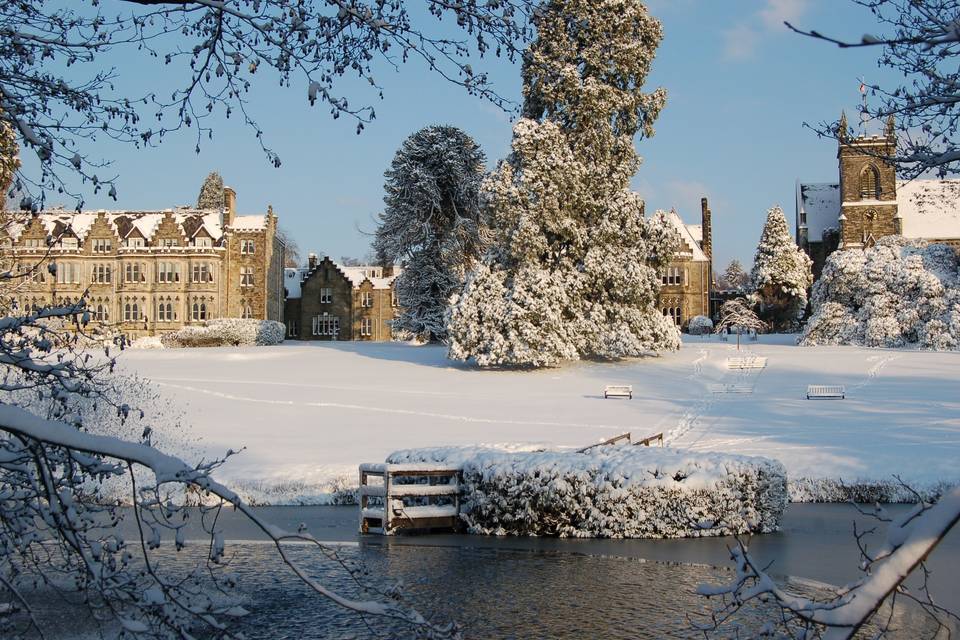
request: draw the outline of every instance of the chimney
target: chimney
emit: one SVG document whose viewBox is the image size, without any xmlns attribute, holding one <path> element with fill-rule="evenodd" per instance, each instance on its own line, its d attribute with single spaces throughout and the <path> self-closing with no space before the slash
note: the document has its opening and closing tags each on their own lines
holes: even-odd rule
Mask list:
<svg viewBox="0 0 960 640">
<path fill-rule="evenodd" d="M 318 261 L 318 257 L 316 253 L 308 253 L 308 267 L 311 271 L 316 268 Z"/>
<path fill-rule="evenodd" d="M 708 199 L 704 196 L 701 200 L 702 226 L 702 236 L 701 247 L 706 256 L 712 260 L 712 213 L 708 206 Z"/>
<path fill-rule="evenodd" d="M 233 188 L 226 186 L 224 188 L 224 200 L 223 223 L 222 221 L 223 226 L 232 226 L 235 220 L 236 214 L 236 193 Z"/>
</svg>

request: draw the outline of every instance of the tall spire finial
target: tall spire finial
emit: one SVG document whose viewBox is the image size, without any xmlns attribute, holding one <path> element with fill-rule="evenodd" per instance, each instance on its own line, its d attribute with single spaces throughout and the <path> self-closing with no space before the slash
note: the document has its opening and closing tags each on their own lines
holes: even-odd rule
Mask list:
<svg viewBox="0 0 960 640">
<path fill-rule="evenodd" d="M 895 131 L 896 127 L 895 120 L 893 114 L 889 114 L 887 120 L 886 119 L 885 134 L 886 137 L 891 139 L 895 137 Z"/>
<path fill-rule="evenodd" d="M 838 126 L 837 135 L 839 142 L 847 142 L 848 126 L 848 122 L 847 117 L 843 109 L 841 116 Z"/>
</svg>

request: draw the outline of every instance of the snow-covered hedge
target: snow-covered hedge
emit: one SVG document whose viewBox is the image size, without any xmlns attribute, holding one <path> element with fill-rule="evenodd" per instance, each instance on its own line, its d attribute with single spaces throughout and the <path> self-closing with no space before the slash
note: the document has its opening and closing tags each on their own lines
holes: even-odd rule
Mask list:
<svg viewBox="0 0 960 640">
<path fill-rule="evenodd" d="M 960 284 L 957 254 L 948 246 L 890 236 L 882 239 L 873 247 L 862 250 L 835 251 L 827 260 L 822 275 L 814 286 L 812 300 L 813 314 L 805 328 L 801 341 L 803 345 L 849 344 L 879 347 L 895 347 L 910 345 L 939 350 L 956 349 L 960 343 Z"/>
<path fill-rule="evenodd" d="M 161 341 L 164 347 L 171 348 L 185 347 L 256 346 L 275 345 L 283 342 L 285 334 L 285 326 L 277 321 L 249 319 L 225 318 L 206 321 L 205 326 L 188 326 L 175 332 L 163 335 Z"/>
<path fill-rule="evenodd" d="M 688 332 L 693 335 L 711 334 L 714 326 L 712 320 L 705 316 L 700 315 L 692 317 L 688 323 Z"/>
<path fill-rule="evenodd" d="M 439 462 L 463 466 L 462 516 L 471 532 L 481 534 L 572 537 L 665 538 L 710 536 L 776 531 L 787 502 L 786 471 L 779 462 L 761 458 L 730 455 L 683 452 L 667 448 L 628 446 L 596 448 L 586 453 L 550 452 L 515 453 L 489 448 L 438 448 L 397 451 L 389 456 L 387 462 Z"/>
</svg>

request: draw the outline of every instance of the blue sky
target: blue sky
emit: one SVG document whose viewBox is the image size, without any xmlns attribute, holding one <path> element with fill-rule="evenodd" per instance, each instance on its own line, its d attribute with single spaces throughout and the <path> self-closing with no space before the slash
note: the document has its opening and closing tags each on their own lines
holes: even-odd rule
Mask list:
<svg viewBox="0 0 960 640">
<path fill-rule="evenodd" d="M 721 269 L 732 257 L 749 264 L 769 206 L 781 204 L 792 223 L 795 180 L 821 181 L 836 180 L 835 142 L 820 139 L 802 124 L 836 120 L 842 108 L 854 112 L 859 101 L 858 78 L 890 84 L 898 79 L 876 65 L 879 50 L 843 50 L 790 33 L 781 23 L 785 19 L 838 36 L 857 39 L 874 26 L 870 14 L 846 0 L 650 0 L 650 11 L 663 21 L 665 35 L 648 86 L 665 86 L 669 101 L 658 122 L 656 137 L 636 143 L 644 162 L 632 184 L 647 201 L 647 210 L 676 208 L 687 222 L 699 223 L 699 197 L 708 196 L 714 216 L 715 266 Z M 343 83 L 353 102 L 373 100 L 379 118 L 359 136 L 349 119 L 333 120 L 325 108 L 308 106 L 302 82 L 283 89 L 263 77 L 255 87 L 250 106 L 284 164 L 277 170 L 266 161 L 251 131 L 236 119 L 215 121 L 215 138 L 203 141 L 200 155 L 194 152 L 195 139 L 190 133 L 175 135 L 156 148 L 144 151 L 105 142 L 97 152 L 114 160 L 120 200 L 115 203 L 102 195 L 89 195 L 86 208 L 163 208 L 194 202 L 202 180 L 210 170 L 216 170 L 237 190 L 240 213 L 262 213 L 270 203 L 304 251 L 317 251 L 336 256 L 365 256 L 381 205 L 383 174 L 403 138 L 425 125 L 444 123 L 462 128 L 480 143 L 491 167 L 508 152 L 511 134 L 510 116 L 412 63 L 395 72 L 384 69 L 380 76 L 386 94 L 383 102 L 358 83 Z M 135 94 L 146 87 L 166 86 L 168 68 L 132 56 L 121 63 L 119 86 Z M 489 71 L 503 94 L 519 100 L 519 66 L 495 59 L 473 65 Z"/>
</svg>

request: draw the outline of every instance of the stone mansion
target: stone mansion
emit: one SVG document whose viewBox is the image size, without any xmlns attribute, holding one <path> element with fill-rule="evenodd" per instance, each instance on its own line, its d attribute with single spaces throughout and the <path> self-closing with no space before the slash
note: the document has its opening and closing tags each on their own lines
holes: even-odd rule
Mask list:
<svg viewBox="0 0 960 640">
<path fill-rule="evenodd" d="M 9 222 L 0 229 L 1 254 L 22 271 L 31 270 L 31 276 L 14 288 L 14 302 L 23 309 L 75 302 L 84 295 L 93 320 L 131 338 L 160 334 L 225 316 L 283 321 L 283 244 L 277 236 L 277 217 L 270 208 L 266 214 L 236 215 L 236 191 L 226 186 L 221 210 L 202 210 L 186 207 L 157 211 L 96 211 L 72 212 L 61 209 L 45 210 L 34 214 L 6 213 Z"/>
</svg>

